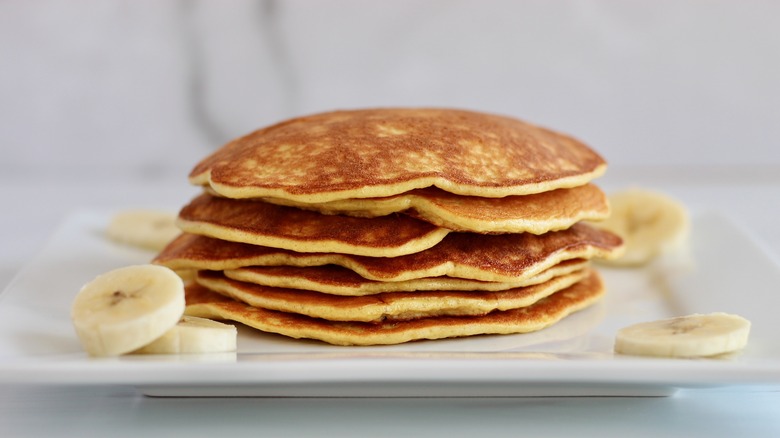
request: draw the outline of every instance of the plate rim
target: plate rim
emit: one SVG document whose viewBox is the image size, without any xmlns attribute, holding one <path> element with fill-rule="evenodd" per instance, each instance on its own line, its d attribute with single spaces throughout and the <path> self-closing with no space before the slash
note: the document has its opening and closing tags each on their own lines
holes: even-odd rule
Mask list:
<svg viewBox="0 0 780 438">
<path fill-rule="evenodd" d="M 668 395 L 680 388 L 690 387 L 780 383 L 780 358 L 772 357 L 757 361 L 641 358 L 585 353 L 548 354 L 547 358 L 531 358 L 528 351 L 512 352 L 441 352 L 412 354 L 397 351 L 381 352 L 365 352 L 360 347 L 354 351 L 332 354 L 314 352 L 294 353 L 237 353 L 232 360 L 221 362 L 190 357 L 172 361 L 150 356 L 128 360 L 124 358 L 94 359 L 82 354 L 4 356 L 0 350 L 0 383 L 75 384 L 125 384 L 137 386 L 149 395 L 228 395 L 241 385 L 247 395 L 253 388 L 258 395 L 268 394 L 306 396 L 305 385 L 320 385 L 312 394 L 372 394 L 392 383 L 404 389 L 403 393 L 413 395 L 423 390 L 425 394 L 464 395 L 565 394 L 565 385 L 570 385 L 572 395 Z M 60 234 L 106 218 L 111 212 L 97 212 L 91 210 L 69 214 L 40 253 L 21 270 L 0 294 L 0 314 L 9 304 L 9 296 L 13 297 L 15 284 L 48 254 Z M 720 212 L 708 211 L 694 215 L 697 221 L 715 216 L 751 242 L 757 252 L 778 270 L 776 262 L 747 231 Z M 338 384 L 363 384 L 348 391 L 339 391 Z M 487 385 L 481 389 L 473 386 L 480 383 Z"/>
</svg>

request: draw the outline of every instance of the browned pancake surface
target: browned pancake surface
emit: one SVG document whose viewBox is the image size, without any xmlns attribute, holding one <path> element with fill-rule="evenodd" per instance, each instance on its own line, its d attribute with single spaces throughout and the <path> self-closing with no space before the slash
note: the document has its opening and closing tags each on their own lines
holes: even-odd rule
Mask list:
<svg viewBox="0 0 780 438">
<path fill-rule="evenodd" d="M 392 108 L 328 112 L 290 120 L 256 131 L 229 143 L 196 165 L 190 174 L 190 182 L 199 185 L 209 185 L 218 193 L 231 198 L 276 197 L 314 203 L 342 199 L 390 196 L 417 188 L 432 186 L 457 194 L 492 197 L 538 193 L 558 188 L 582 185 L 602 173 L 606 167 L 604 160 L 584 144 L 568 136 L 509 117 L 460 110 Z"/>
<path fill-rule="evenodd" d="M 317 211 L 326 214 L 340 214 L 362 217 L 375 217 L 402 212 L 427 221 L 435 225 L 452 230 L 485 233 L 511 233 L 530 232 L 538 235 L 553 230 L 565 229 L 582 220 L 602 220 L 609 216 L 609 206 L 606 195 L 594 184 L 586 184 L 575 188 L 559 189 L 537 194 L 491 198 L 457 195 L 432 187 L 418 189 L 391 197 L 342 200 L 315 204 L 302 203 L 276 198 L 265 198 L 266 202 Z"/>
<path fill-rule="evenodd" d="M 467 233 L 451 233 L 435 246 L 419 253 L 390 258 L 382 258 L 320 253 L 305 254 L 262 247 L 229 242 L 185 234 L 172 243 L 156 258 L 154 262 L 176 269 L 188 269 L 225 270 L 257 265 L 271 265 L 312 266 L 335 264 L 348 268 L 369 279 L 383 281 L 400 281 L 445 275 L 478 280 L 510 282 L 536 274 L 563 261 L 577 258 L 610 257 L 618 256 L 622 248 L 622 240 L 613 234 L 580 222 L 569 229 L 538 235 L 526 234 L 482 235 Z"/>
<path fill-rule="evenodd" d="M 266 332 L 277 333 L 294 338 L 311 338 L 338 345 L 363 345 L 398 344 L 415 340 L 448 338 L 486 334 L 526 333 L 542 329 L 556 323 L 569 314 L 589 306 L 599 300 L 604 294 L 603 282 L 597 272 L 592 270 L 590 276 L 570 287 L 544 298 L 529 306 L 513 310 L 497 311 L 481 316 L 440 316 L 402 321 L 394 321 L 375 323 L 330 321 L 298 314 L 253 307 L 211 291 L 198 284 L 188 286 L 186 295 L 187 305 L 186 314 L 210 318 L 232 320 Z"/>
<path fill-rule="evenodd" d="M 592 183 L 574 188 L 553 190 L 547 192 L 522 196 L 509 196 L 501 198 L 487 198 L 472 196 L 461 196 L 431 188 L 422 189 L 415 195 L 424 200 L 417 203 L 419 207 L 410 209 L 408 213 L 439 226 L 457 231 L 467 231 L 481 233 L 512 233 L 529 232 L 535 234 L 542 234 L 552 230 L 558 230 L 567 228 L 582 220 L 596 220 L 605 218 L 610 213 L 606 195 Z"/>
<path fill-rule="evenodd" d="M 256 307 L 295 313 L 335 321 L 366 321 L 399 320 L 442 315 L 483 315 L 495 310 L 505 310 L 524 307 L 571 285 L 587 276 L 586 269 L 576 272 L 556 277 L 546 282 L 526 287 L 514 288 L 496 292 L 474 291 L 455 291 L 447 290 L 406 293 L 391 292 L 359 297 L 348 297 L 301 290 L 264 286 L 230 279 L 216 271 L 202 271 L 198 273 L 197 282 L 213 291 Z"/>
<path fill-rule="evenodd" d="M 194 199 L 179 212 L 178 225 L 185 232 L 204 235 L 225 240 L 287 249 L 300 252 L 330 252 L 387 257 L 402 255 L 420 251 L 438 243 L 450 231 L 435 226 L 427 222 L 403 215 L 374 218 L 363 218 L 326 215 L 300 209 L 269 204 L 261 201 L 228 199 L 202 194 Z"/>
<path fill-rule="evenodd" d="M 268 286 L 308 290 L 331 294 L 347 296 L 362 296 L 388 292 L 406 292 L 440 290 L 477 291 L 498 291 L 545 282 L 554 277 L 584 269 L 590 264 L 585 259 L 574 259 L 560 262 L 554 266 L 533 275 L 519 278 L 511 282 L 497 282 L 468 279 L 445 276 L 427 277 L 401 281 L 379 281 L 366 279 L 352 270 L 335 265 L 308 267 L 276 266 L 255 266 L 223 271 L 227 277 L 241 281 Z"/>
</svg>

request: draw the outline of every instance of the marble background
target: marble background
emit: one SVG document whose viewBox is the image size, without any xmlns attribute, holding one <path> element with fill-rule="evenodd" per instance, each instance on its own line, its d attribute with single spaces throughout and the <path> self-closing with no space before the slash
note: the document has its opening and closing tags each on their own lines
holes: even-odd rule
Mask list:
<svg viewBox="0 0 780 438">
<path fill-rule="evenodd" d="M 495 1 L 291 1 L 269 0 L 189 1 L 118 0 L 0 1 L 0 146 L 0 170 L 65 174 L 76 172 L 155 172 L 188 169 L 200 156 L 229 139 L 282 118 L 336 108 L 396 105 L 458 106 L 513 115 L 574 134 L 601 151 L 613 165 L 780 165 L 780 1 Z"/>
<path fill-rule="evenodd" d="M 186 192 L 186 173 L 200 158 L 229 139 L 287 117 L 331 109 L 378 106 L 456 106 L 516 116 L 575 135 L 602 153 L 612 165 L 607 175 L 657 177 L 714 181 L 780 181 L 780 2 L 767 0 L 614 1 L 610 0 L 443 1 L 277 0 L 178 1 L 128 0 L 4 0 L 0 2 L 0 190 L 6 207 L 0 222 L 2 242 L 15 260 L 33 255 L 55 223 L 70 209 L 117 204 L 116 193 L 132 185 L 156 191 L 155 202 L 167 202 Z M 126 200 L 142 204 L 145 198 L 139 195 Z M 16 232 L 23 225 L 40 231 Z"/>
</svg>

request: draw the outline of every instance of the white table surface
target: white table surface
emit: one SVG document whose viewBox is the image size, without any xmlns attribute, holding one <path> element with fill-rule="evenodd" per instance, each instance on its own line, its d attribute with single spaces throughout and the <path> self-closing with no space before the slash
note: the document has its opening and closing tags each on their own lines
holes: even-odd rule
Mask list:
<svg viewBox="0 0 780 438">
<path fill-rule="evenodd" d="M 486 399 L 406 398 L 353 399 L 349 398 L 296 399 L 292 398 L 170 398 L 148 398 L 129 387 L 0 385 L 0 436 L 151 436 L 397 436 L 401 434 L 415 436 L 628 436 L 780 436 L 780 384 L 762 386 L 743 386 L 681 391 L 671 397 L 656 398 L 592 397 L 511 398 Z M 196 192 L 179 179 L 142 182 L 117 178 L 110 182 L 76 181 L 57 183 L 42 181 L 18 186 L 6 180 L 0 187 L 5 206 L 0 222 L 0 284 L 5 285 L 43 245 L 69 211 L 87 209 L 116 209 L 144 206 L 177 209 Z M 693 209 L 714 209 L 727 214 L 757 240 L 773 260 L 780 261 L 780 175 L 770 169 L 721 170 L 693 171 L 672 169 L 662 173 L 664 183 L 660 183 L 659 172 L 638 170 L 614 172 L 600 181 L 607 191 L 632 184 L 660 189 L 677 196 Z"/>
</svg>

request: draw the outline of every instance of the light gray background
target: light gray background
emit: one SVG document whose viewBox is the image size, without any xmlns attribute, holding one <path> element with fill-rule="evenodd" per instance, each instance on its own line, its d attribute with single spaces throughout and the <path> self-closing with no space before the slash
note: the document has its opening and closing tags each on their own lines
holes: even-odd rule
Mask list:
<svg viewBox="0 0 780 438">
<path fill-rule="evenodd" d="M 615 0 L 523 1 L 365 1 L 243 0 L 213 1 L 47 0 L 25 1 L 0 0 L 0 190 L 4 204 L 0 234 L 5 249 L 0 258 L 16 267 L 36 253 L 65 214 L 80 208 L 158 205 L 176 209 L 191 196 L 185 175 L 198 160 L 228 140 L 284 118 L 331 109 L 383 106 L 451 106 L 511 115 L 572 134 L 601 152 L 611 165 L 603 184 L 715 183 L 780 181 L 780 2 L 752 0 L 619 1 Z"/>
<path fill-rule="evenodd" d="M 420 105 L 453 106 L 513 115 L 573 134 L 602 152 L 614 167 L 663 165 L 767 167 L 780 165 L 780 25 L 780 2 L 752 0 L 618 1 L 373 1 L 233 0 L 216 2 L 99 0 L 22 2 L 0 1 L 0 170 L 5 173 L 43 174 L 58 179 L 89 175 L 108 177 L 139 171 L 151 177 L 181 177 L 202 155 L 231 138 L 287 117 L 337 108 Z"/>
</svg>

